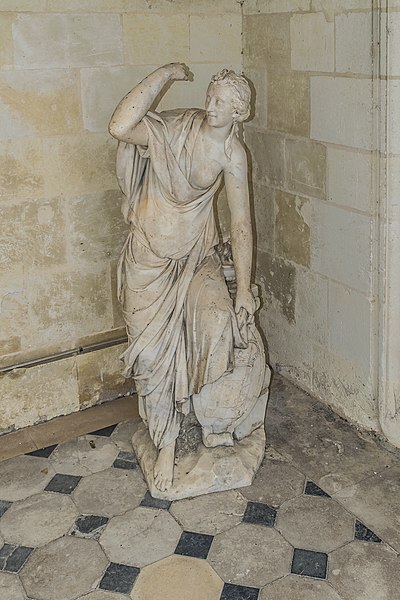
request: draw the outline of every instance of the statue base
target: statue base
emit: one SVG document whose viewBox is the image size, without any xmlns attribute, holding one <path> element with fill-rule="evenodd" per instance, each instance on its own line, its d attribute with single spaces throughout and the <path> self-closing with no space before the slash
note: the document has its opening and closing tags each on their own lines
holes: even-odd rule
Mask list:
<svg viewBox="0 0 400 600">
<path fill-rule="evenodd" d="M 132 444 L 151 495 L 157 499 L 175 500 L 249 486 L 264 457 L 266 438 L 263 425 L 259 427 L 241 441 L 235 441 L 233 446 L 219 446 L 212 448 L 207 448 L 200 442 L 192 452 L 181 456 L 177 453 L 175 461 L 173 486 L 163 493 L 154 486 L 153 470 L 157 457 L 157 451 L 143 422 L 139 422 L 132 438 Z"/>
</svg>

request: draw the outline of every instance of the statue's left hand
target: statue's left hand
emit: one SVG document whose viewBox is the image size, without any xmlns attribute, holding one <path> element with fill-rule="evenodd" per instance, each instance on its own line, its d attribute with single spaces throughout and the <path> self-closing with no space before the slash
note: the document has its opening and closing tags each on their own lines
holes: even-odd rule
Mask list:
<svg viewBox="0 0 400 600">
<path fill-rule="evenodd" d="M 238 317 L 239 321 L 247 320 L 248 324 L 254 320 L 254 314 L 257 308 L 256 301 L 251 291 L 247 289 L 245 290 L 240 290 L 238 289 L 235 302 L 235 311 Z"/>
</svg>

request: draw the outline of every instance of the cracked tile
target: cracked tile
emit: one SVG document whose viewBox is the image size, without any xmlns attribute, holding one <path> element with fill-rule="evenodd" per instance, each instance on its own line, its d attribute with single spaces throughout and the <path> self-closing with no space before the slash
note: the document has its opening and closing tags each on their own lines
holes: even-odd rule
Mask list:
<svg viewBox="0 0 400 600">
<path fill-rule="evenodd" d="M 92 435 L 87 435 L 60 444 L 51 455 L 50 462 L 56 472 L 59 473 L 77 476 L 84 476 L 107 469 L 112 465 L 116 458 L 119 451 L 116 445 L 108 437 L 99 437 Z"/>
<path fill-rule="evenodd" d="M 32 552 L 33 548 L 5 543 L 2 547 L 0 551 L 0 569 L 4 571 L 15 573 L 19 572 L 22 567 Z"/>
<path fill-rule="evenodd" d="M 343 600 L 336 591 L 325 581 L 314 579 L 307 577 L 291 574 L 279 580 L 265 586 L 261 592 L 259 600 Z"/>
<path fill-rule="evenodd" d="M 262 464 L 256 475 L 252 485 L 248 487 L 241 488 L 240 492 L 249 500 L 256 502 L 260 502 L 277 507 L 287 500 L 302 494 L 304 487 L 305 477 L 294 467 L 286 462 L 274 460 L 264 459 Z"/>
<path fill-rule="evenodd" d="M 140 504 L 140 506 L 158 509 L 169 510 L 171 506 L 172 502 L 168 500 L 153 498 L 151 495 L 149 491 L 147 491 L 143 499 Z"/>
<path fill-rule="evenodd" d="M 254 502 L 248 502 L 245 513 L 243 517 L 243 522 L 261 525 L 269 527 L 273 527 L 275 523 L 276 515 L 276 510 L 266 504 Z"/>
<path fill-rule="evenodd" d="M 73 533 L 76 535 L 80 535 L 83 537 L 93 538 L 98 539 L 109 521 L 109 518 L 107 517 L 95 515 L 80 515 L 74 525 L 74 529 Z"/>
<path fill-rule="evenodd" d="M 0 463 L 0 498 L 4 501 L 15 501 L 22 500 L 40 492 L 42 492 L 55 473 L 49 465 L 48 460 L 40 458 L 23 455 Z"/>
<path fill-rule="evenodd" d="M 132 452 L 132 437 L 134 432 L 137 427 L 137 420 L 133 421 L 129 421 L 118 424 L 116 428 L 113 432 L 111 436 L 112 440 L 121 451 Z"/>
</svg>

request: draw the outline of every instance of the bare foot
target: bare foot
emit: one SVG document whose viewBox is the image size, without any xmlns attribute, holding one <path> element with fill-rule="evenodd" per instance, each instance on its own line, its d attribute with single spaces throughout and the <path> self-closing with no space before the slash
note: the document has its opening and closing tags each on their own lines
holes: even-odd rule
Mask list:
<svg viewBox="0 0 400 600">
<path fill-rule="evenodd" d="M 159 450 L 159 454 L 154 467 L 153 473 L 155 486 L 161 491 L 167 491 L 172 485 L 175 454 L 175 440 L 173 443 Z"/>
</svg>

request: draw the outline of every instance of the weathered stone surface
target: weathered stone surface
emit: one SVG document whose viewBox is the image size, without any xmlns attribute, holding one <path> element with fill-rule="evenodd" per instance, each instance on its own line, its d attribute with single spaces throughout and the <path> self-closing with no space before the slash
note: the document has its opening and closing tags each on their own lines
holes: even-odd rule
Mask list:
<svg viewBox="0 0 400 600">
<path fill-rule="evenodd" d="M 14 47 L 14 56 L 15 64 L 21 68 L 39 69 L 48 67 L 55 68 L 111 65 L 123 63 L 122 35 L 120 19 L 118 15 L 84 14 L 86 15 L 44 14 L 38 15 L 26 13 L 18 15 L 13 27 Z M 52 52 L 48 53 L 51 45 Z"/>
<path fill-rule="evenodd" d="M 1 194 L 8 197 L 27 198 L 31 199 L 46 196 L 45 162 L 43 156 L 43 144 L 42 139 L 30 139 L 12 140 L 0 142 L 0 172 Z M 60 182 L 58 184 L 58 194 Z"/>
<path fill-rule="evenodd" d="M 66 474 L 83 476 L 110 468 L 117 456 L 119 451 L 115 444 L 108 438 L 86 435 L 58 445 L 50 457 L 50 463 L 56 472 Z"/>
<path fill-rule="evenodd" d="M 254 216 L 255 222 L 254 243 L 258 249 L 268 252 L 273 253 L 274 249 L 275 229 L 275 199 L 276 191 L 272 188 L 259 184 L 254 184 L 253 188 L 254 200 Z"/>
<path fill-rule="evenodd" d="M 389 60 L 387 60 L 386 52 L 381 52 L 381 72 L 383 73 L 387 72 L 389 75 L 396 76 L 400 76 L 400 60 L 396 48 L 398 37 L 400 33 L 400 12 L 392 12 L 387 15 L 387 18 L 381 19 L 381 40 L 386 40 L 388 51 Z"/>
<path fill-rule="evenodd" d="M 311 0 L 311 9 L 314 11 L 323 11 L 329 20 L 334 20 L 335 14 L 342 13 L 354 9 L 358 10 L 371 8 L 371 4 L 369 0 L 330 0 L 329 4 L 324 0 Z"/>
<path fill-rule="evenodd" d="M 49 466 L 48 461 L 39 458 L 28 456 L 19 456 L 0 463 L 0 499 L 13 502 L 24 499 L 43 491 L 46 486 L 55 473 Z"/>
<path fill-rule="evenodd" d="M 335 60 L 334 47 L 334 37 L 335 31 L 334 24 L 327 21 L 323 12 L 308 14 L 297 14 L 293 15 L 290 22 L 291 44 L 291 65 L 293 69 L 305 71 L 316 71 L 329 72 L 334 71 Z"/>
<path fill-rule="evenodd" d="M 372 19 L 372 12 L 366 13 L 350 13 L 338 15 L 335 20 L 336 50 L 336 72 L 359 73 L 372 76 L 373 65 L 372 56 L 372 32 L 373 28 Z"/>
<path fill-rule="evenodd" d="M 240 63 L 242 58 L 241 53 L 242 48 L 241 43 L 242 19 L 240 15 L 226 15 L 222 14 L 217 16 L 211 15 L 190 15 L 190 60 L 196 62 L 222 62 L 226 61 L 231 62 Z M 204 41 L 208 39 L 212 39 L 214 43 L 208 44 Z"/>
<path fill-rule="evenodd" d="M 16 272 L 6 272 L 0 275 L 0 302 L 2 308 L 0 314 L 0 329 L 4 354 L 7 354 L 7 350 L 13 351 L 14 347 L 18 350 L 22 345 L 22 338 L 29 324 L 29 318 L 27 308 L 28 302 L 24 279 L 21 267 L 17 267 Z"/>
<path fill-rule="evenodd" d="M 310 8 L 310 0 L 246 0 L 243 5 L 244 14 L 280 13 L 296 11 L 308 11 Z"/>
<path fill-rule="evenodd" d="M 126 597 L 120 595 L 119 593 L 115 593 L 102 590 L 97 590 L 95 591 L 90 593 L 84 596 L 80 597 L 80 599 L 78 600 L 121 600 Z"/>
<path fill-rule="evenodd" d="M 213 448 L 205 448 L 202 444 L 195 453 L 186 455 L 175 463 L 173 485 L 166 491 L 161 491 L 154 485 L 153 470 L 157 455 L 157 451 L 144 424 L 140 422 L 132 438 L 132 444 L 152 496 L 156 498 L 175 500 L 208 493 L 233 489 L 251 484 L 252 479 L 260 464 L 264 454 L 265 442 L 265 434 L 262 427 L 256 430 L 249 436 L 238 442 L 232 447 L 221 446 Z"/>
<path fill-rule="evenodd" d="M 250 83 L 254 105 L 250 118 L 252 127 L 267 129 L 267 115 L 268 111 L 267 100 L 267 83 L 268 79 L 267 74 L 267 69 L 261 66 L 257 67 L 246 66 L 246 77 Z"/>
<path fill-rule="evenodd" d="M 253 178 L 255 182 L 267 185 L 282 186 L 284 182 L 284 140 L 282 136 L 263 132 L 248 126 L 245 131 L 245 138 L 251 154 L 251 163 Z"/>
<path fill-rule="evenodd" d="M 114 517 L 108 524 L 99 541 L 110 561 L 121 564 L 125 564 L 141 568 L 152 563 L 156 562 L 173 554 L 179 540 L 182 530 L 170 514 L 164 510 L 156 510 L 139 507 L 120 516 Z"/>
<path fill-rule="evenodd" d="M 257 256 L 257 276 L 265 288 L 266 296 L 266 300 L 276 305 L 280 311 L 285 317 L 289 323 L 293 322 L 295 317 L 296 296 L 295 289 L 296 272 L 294 266 L 279 257 L 275 258 L 266 252 L 258 251 Z"/>
<path fill-rule="evenodd" d="M 9 68 L 11 67 L 13 60 L 13 50 L 12 29 L 12 25 L 14 21 L 15 16 L 12 14 L 6 14 L 0 14 L 0 69 Z"/>
<path fill-rule="evenodd" d="M 48 543 L 66 534 L 78 516 L 77 510 L 70 497 L 63 494 L 52 494 L 47 491 L 33 496 L 24 501 L 13 504 L 0 521 L 0 531 L 6 541 L 13 544 L 29 547 L 37 547 Z"/>
<path fill-rule="evenodd" d="M 276 253 L 283 258 L 304 266 L 310 266 L 310 228 L 308 223 L 307 206 L 307 200 L 281 191 L 277 191 L 276 196 L 276 200 L 277 210 L 275 220 L 275 245 Z"/>
<path fill-rule="evenodd" d="M 400 121 L 397 117 L 397 111 L 400 100 L 400 81 L 393 79 L 382 85 L 387 86 L 388 106 L 388 129 L 391 133 L 388 139 L 388 144 L 387 151 L 394 154 L 400 155 Z"/>
<path fill-rule="evenodd" d="M 20 576 L 25 589 L 30 596 L 42 600 L 70 600 L 91 590 L 103 574 L 108 562 L 98 543 L 94 540 L 90 540 L 67 536 L 54 541 L 47 545 L 34 551 L 22 569 Z"/>
<path fill-rule="evenodd" d="M 323 199 L 325 198 L 326 182 L 326 147 L 322 144 L 310 141 L 289 139 L 285 139 L 285 149 L 287 160 L 287 181 L 289 188 L 298 193 Z"/>
<path fill-rule="evenodd" d="M 242 488 L 241 493 L 250 501 L 263 503 L 277 507 L 287 500 L 302 494 L 304 488 L 305 478 L 296 468 L 286 462 L 274 460 L 264 459 L 264 460 L 251 486 L 247 488 Z"/>
<path fill-rule="evenodd" d="M 55 362 L 26 369 L 20 369 L 0 377 L 0 395 L 2 399 L 2 408 L 0 420 L 0 429 L 6 430 L 11 427 L 19 428 L 27 426 L 39 421 L 48 420 L 58 415 L 72 413 L 79 409 L 78 389 L 76 375 L 75 358 L 70 358 L 59 362 Z M 48 386 L 51 380 L 52 385 Z"/>
<path fill-rule="evenodd" d="M 323 346 L 328 345 L 328 330 L 330 330 L 328 315 L 328 279 L 305 269 L 296 271 L 296 297 L 295 318 L 297 326 L 302 332 Z"/>
<path fill-rule="evenodd" d="M 308 74 L 299 71 L 285 72 L 279 71 L 269 74 L 268 81 L 268 107 L 267 120 L 269 129 L 297 135 L 308 136 L 310 128 L 310 79 Z"/>
<path fill-rule="evenodd" d="M 261 592 L 260 600 L 322 600 L 342 600 L 335 590 L 326 582 L 315 579 L 289 574 L 288 576 L 265 586 Z"/>
<path fill-rule="evenodd" d="M 129 421 L 126 421 L 118 424 L 116 428 L 112 434 L 110 439 L 112 439 L 119 449 L 119 450 L 127 452 L 132 452 L 132 436 L 137 426 L 137 420 L 133 420 Z M 134 398 L 132 398 L 132 402 L 136 402 Z"/>
<path fill-rule="evenodd" d="M 268 67 L 268 71 L 272 70 L 289 70 L 291 63 L 290 32 L 290 15 L 286 14 L 272 15 L 267 15 L 253 14 L 255 15 L 245 16 L 243 22 L 243 42 L 244 62 L 245 68 L 249 67 L 253 68 L 257 67 L 264 68 Z"/>
<path fill-rule="evenodd" d="M 372 178 L 373 170 L 371 153 L 353 152 L 347 149 L 337 148 L 330 146 L 327 149 L 327 198 L 334 203 L 345 207 L 354 208 L 366 212 L 370 212 L 372 208 Z"/>
<path fill-rule="evenodd" d="M 19 579 L 17 575 L 9 573 L 0 572 L 0 593 L 2 597 L 7 598 L 7 600 L 25 600 L 26 596 L 25 595 L 24 590 Z"/>
<path fill-rule="evenodd" d="M 160 61 L 160 47 L 163 47 L 163 63 L 178 61 L 189 61 L 189 16 L 182 14 L 169 15 L 147 14 L 125 14 L 123 20 L 124 40 L 128 63 L 153 65 Z M 158 44 L 153 44 L 156 38 Z"/>
<path fill-rule="evenodd" d="M 0 117 L 5 125 L 1 127 L 0 138 L 4 139 L 38 135 L 55 135 L 78 132 L 81 126 L 78 86 L 78 78 L 74 72 L 63 70 L 29 71 L 19 71 L 5 72 L 0 75 Z"/>
</svg>

